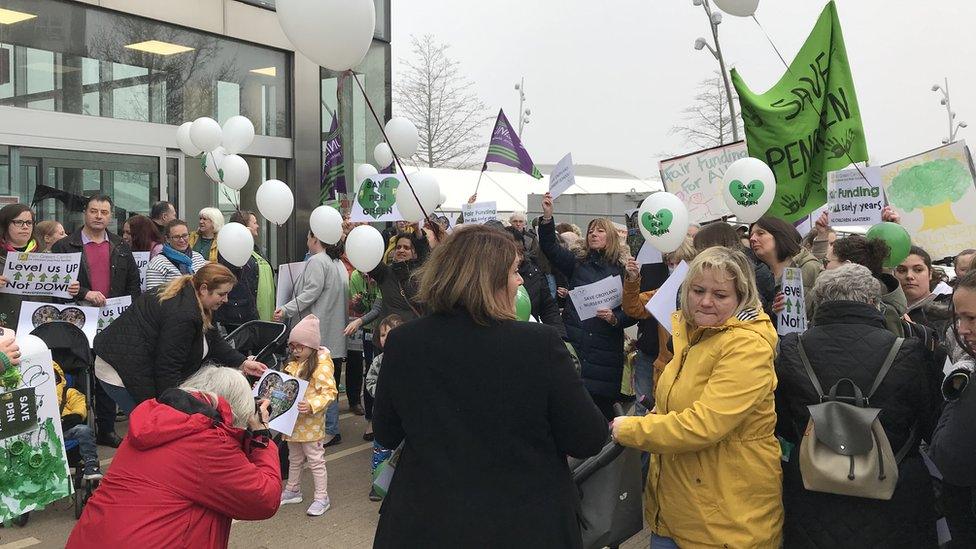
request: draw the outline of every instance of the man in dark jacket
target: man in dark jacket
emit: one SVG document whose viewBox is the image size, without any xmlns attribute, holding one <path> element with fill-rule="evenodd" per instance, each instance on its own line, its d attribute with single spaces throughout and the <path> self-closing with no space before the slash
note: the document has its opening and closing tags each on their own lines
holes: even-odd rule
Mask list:
<svg viewBox="0 0 976 549">
<path fill-rule="evenodd" d="M 107 298 L 130 296 L 134 300 L 141 294 L 139 270 L 129 247 L 117 236 L 106 230 L 112 219 L 114 204 L 109 195 L 97 194 L 89 198 L 84 214 L 84 226 L 70 235 L 58 241 L 52 248 L 53 253 L 83 253 L 78 278 L 80 288 L 76 298 L 97 307 L 103 307 Z M 98 383 L 96 387 L 96 415 L 97 443 L 117 448 L 122 441 L 115 432 L 116 405 Z"/>
<path fill-rule="evenodd" d="M 175 207 L 170 203 L 166 201 L 158 201 L 153 204 L 150 211 L 151 220 L 155 223 L 161 234 L 166 235 L 166 228 L 169 223 L 177 218 Z"/>
<path fill-rule="evenodd" d="M 248 321 L 255 320 L 259 317 L 257 308 L 258 267 L 254 256 L 250 257 L 244 267 L 238 267 L 228 262 L 218 251 L 218 262 L 229 268 L 237 279 L 237 283 L 228 295 L 228 301 L 214 313 L 214 319 L 225 333 L 229 333 Z"/>
</svg>

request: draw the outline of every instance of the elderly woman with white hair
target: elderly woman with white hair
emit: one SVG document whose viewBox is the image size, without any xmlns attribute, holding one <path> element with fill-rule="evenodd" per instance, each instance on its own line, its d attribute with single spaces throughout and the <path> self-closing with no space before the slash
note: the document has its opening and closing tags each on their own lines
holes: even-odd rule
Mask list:
<svg viewBox="0 0 976 549">
<path fill-rule="evenodd" d="M 88 502 L 67 543 L 68 548 L 139 547 L 227 547 L 232 520 L 263 520 L 275 515 L 280 502 L 281 478 L 277 447 L 270 441 L 267 400 L 256 404 L 247 380 L 241 372 L 230 368 L 205 366 L 178 387 L 166 390 L 156 398 L 142 403 L 131 414 L 128 432 L 99 488 Z"/>
<path fill-rule="evenodd" d="M 198 222 L 198 230 L 191 233 L 189 239 L 190 248 L 201 255 L 210 262 L 218 262 L 217 241 L 216 243 L 217 235 L 222 228 L 225 222 L 223 214 L 219 209 L 212 207 L 207 207 L 200 210 Z"/>
<path fill-rule="evenodd" d="M 783 335 L 775 367 L 779 383 L 776 392 L 777 432 L 784 450 L 783 465 L 784 479 L 783 501 L 785 512 L 784 547 L 827 547 L 842 539 L 844 547 L 937 547 L 932 483 L 918 448 L 920 439 L 929 440 L 937 418 L 938 367 L 919 339 L 901 339 L 886 328 L 881 310 L 882 286 L 867 267 L 857 264 L 847 264 L 820 274 L 813 288 L 814 317 L 812 327 L 804 333 Z M 897 459 L 900 455 L 897 486 L 890 500 L 854 497 L 805 489 L 799 466 L 799 446 L 806 433 L 810 416 L 808 406 L 821 403 L 821 392 L 814 388 L 814 376 L 825 394 L 836 386 L 838 395 L 851 396 L 851 381 L 866 396 L 877 386 L 869 401 L 870 408 L 881 408 L 880 421 Z M 881 371 L 889 353 L 895 353 L 889 371 Z"/>
</svg>

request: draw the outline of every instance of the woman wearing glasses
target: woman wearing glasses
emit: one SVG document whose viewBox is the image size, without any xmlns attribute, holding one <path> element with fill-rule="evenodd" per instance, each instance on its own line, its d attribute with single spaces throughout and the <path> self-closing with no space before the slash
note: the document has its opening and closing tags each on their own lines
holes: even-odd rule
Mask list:
<svg viewBox="0 0 976 549">
<path fill-rule="evenodd" d="M 187 223 L 178 219 L 170 222 L 166 227 L 166 243 L 162 246 L 162 251 L 151 260 L 147 268 L 146 285 L 147 290 L 163 285 L 183 275 L 192 275 L 207 263 L 206 259 L 199 253 L 191 249 L 189 243 L 189 231 Z"/>
</svg>

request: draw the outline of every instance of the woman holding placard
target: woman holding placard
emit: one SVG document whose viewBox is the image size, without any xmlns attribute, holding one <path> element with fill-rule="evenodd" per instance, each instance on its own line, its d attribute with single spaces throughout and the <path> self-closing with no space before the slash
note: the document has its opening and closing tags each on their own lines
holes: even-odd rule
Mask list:
<svg viewBox="0 0 976 549">
<path fill-rule="evenodd" d="M 812 299 L 811 291 L 818 275 L 823 269 L 822 263 L 808 250 L 801 247 L 801 238 L 797 230 L 790 224 L 778 218 L 762 217 L 750 226 L 750 246 L 758 258 L 770 268 L 776 281 L 777 292 L 781 286 L 783 274 L 786 268 L 800 268 L 806 309 L 809 316 Z M 782 307 L 776 304 L 774 308 L 778 312 Z M 781 298 L 777 296 L 777 304 Z"/>
</svg>

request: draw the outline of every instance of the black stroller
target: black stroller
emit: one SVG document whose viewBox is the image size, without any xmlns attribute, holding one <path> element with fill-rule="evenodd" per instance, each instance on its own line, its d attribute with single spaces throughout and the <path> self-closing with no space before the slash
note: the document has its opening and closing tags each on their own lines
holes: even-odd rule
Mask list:
<svg viewBox="0 0 976 549">
<path fill-rule="evenodd" d="M 282 323 L 257 320 L 253 320 L 243 324 L 225 337 L 226 341 L 239 352 L 247 356 L 254 356 L 256 360 L 263 363 L 271 369 L 280 370 L 283 358 L 286 354 L 285 345 L 288 330 L 286 325 Z"/>
</svg>

